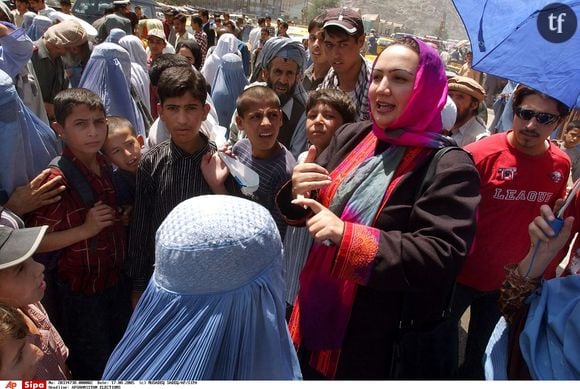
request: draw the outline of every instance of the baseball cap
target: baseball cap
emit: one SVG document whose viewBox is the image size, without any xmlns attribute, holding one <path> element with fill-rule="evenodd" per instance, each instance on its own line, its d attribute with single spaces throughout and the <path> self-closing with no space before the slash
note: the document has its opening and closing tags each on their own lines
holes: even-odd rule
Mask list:
<svg viewBox="0 0 580 389">
<path fill-rule="evenodd" d="M 474 80 L 468 77 L 460 76 L 453 76 L 448 81 L 448 91 L 458 91 L 466 94 L 474 98 L 481 103 L 484 98 L 486 93 L 483 87 L 478 83 Z"/>
<path fill-rule="evenodd" d="M 167 42 L 165 34 L 163 30 L 156 28 L 148 31 L 147 37 L 156 37 L 163 40 L 163 41 Z"/>
<path fill-rule="evenodd" d="M 130 0 L 114 0 L 113 3 L 115 5 L 126 5 L 130 4 Z"/>
<path fill-rule="evenodd" d="M 347 7 L 343 7 L 339 8 L 335 8 L 327 10 L 324 20 L 323 28 L 330 26 L 334 26 L 339 27 L 346 31 L 350 35 L 358 35 L 364 33 L 364 26 L 360 14 L 354 9 Z"/>
<path fill-rule="evenodd" d="M 18 265 L 32 256 L 38 247 L 48 228 L 47 226 L 19 229 L 14 229 L 0 225 L 0 270 Z"/>
</svg>

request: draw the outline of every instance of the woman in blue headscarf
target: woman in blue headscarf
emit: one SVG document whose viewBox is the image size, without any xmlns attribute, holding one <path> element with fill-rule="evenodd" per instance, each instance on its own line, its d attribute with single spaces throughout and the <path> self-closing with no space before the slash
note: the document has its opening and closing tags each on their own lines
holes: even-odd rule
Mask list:
<svg viewBox="0 0 580 389">
<path fill-rule="evenodd" d="M 88 89 L 94 92 L 101 97 L 106 110 L 107 115 L 124 117 L 132 123 L 138 135 L 146 136 L 146 130 L 145 121 L 132 96 L 131 89 L 131 61 L 128 52 L 117 44 L 105 42 L 95 47 L 87 64 L 80 82 L 79 87 Z"/>
<path fill-rule="evenodd" d="M 243 91 L 248 82 L 245 75 L 241 58 L 235 54 L 227 54 L 222 57 L 222 63 L 219 65 L 217 73 L 211 88 L 213 101 L 218 115 L 220 125 L 224 127 L 228 128 L 234 112 L 236 108 L 236 100 Z"/>
<path fill-rule="evenodd" d="M 282 265 L 282 245 L 276 225 L 269 212 L 257 203 L 241 198 L 230 196 L 211 195 L 192 198 L 181 203 L 169 214 L 156 233 L 155 270 L 147 288 L 136 308 L 123 338 L 111 355 L 104 373 L 104 379 L 192 380 L 285 380 L 301 378 L 297 357 L 291 342 L 284 316 Z"/>
<path fill-rule="evenodd" d="M 46 16 L 36 15 L 32 21 L 31 26 L 27 29 L 27 34 L 33 42 L 41 38 L 46 31 L 53 23 L 51 19 Z"/>
<path fill-rule="evenodd" d="M 60 147 L 54 131 L 45 123 L 36 117 L 24 104 L 18 95 L 12 79 L 8 74 L 0 70 L 0 185 L 0 202 L 4 203 L 16 187 L 26 184 L 45 168 L 54 157 L 60 154 Z"/>
</svg>

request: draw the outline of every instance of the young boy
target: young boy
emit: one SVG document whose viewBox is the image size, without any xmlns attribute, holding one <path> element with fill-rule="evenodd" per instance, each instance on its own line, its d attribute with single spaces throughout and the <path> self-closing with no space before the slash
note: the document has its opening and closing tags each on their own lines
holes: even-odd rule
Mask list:
<svg viewBox="0 0 580 389">
<path fill-rule="evenodd" d="M 286 225 L 274 202 L 274 198 L 281 186 L 291 178 L 293 168 L 296 162 L 292 155 L 277 139 L 283 118 L 280 101 L 275 92 L 270 88 L 263 86 L 254 86 L 245 90 L 237 99 L 237 109 L 236 124 L 241 131 L 245 131 L 247 138 L 241 140 L 236 143 L 232 150 L 241 163 L 255 170 L 260 180 L 258 190 L 253 194 L 254 200 L 269 210 L 277 224 L 280 234 L 283 240 L 286 230 Z"/>
<path fill-rule="evenodd" d="M 320 155 L 329 144 L 336 130 L 344 124 L 354 122 L 356 115 L 356 110 L 349 96 L 340 89 L 322 89 L 310 93 L 306 108 L 306 131 L 309 144 L 316 148 L 316 155 Z M 298 278 L 307 258 L 313 240 L 306 227 L 299 227 L 289 226 L 284 241 L 284 256 L 287 314 L 289 320 L 298 291 Z M 298 156 L 298 163 L 303 163 L 310 151 L 305 151 Z"/>
<path fill-rule="evenodd" d="M 70 380 L 70 373 L 66 364 L 68 350 L 59 334 L 50 321 L 40 301 L 43 297 L 46 287 L 43 274 L 44 266 L 31 258 L 45 234 L 48 226 L 22 229 L 15 229 L 4 226 L 11 222 L 5 219 L 4 211 L 0 210 L 0 303 L 18 311 L 20 318 L 24 323 L 24 335 L 22 329 L 15 331 L 18 320 L 9 310 L 4 310 L 0 315 L 0 379 L 17 379 L 21 377 L 55 380 Z M 17 345 L 20 350 L 13 354 L 11 345 Z M 18 356 L 18 358 L 6 358 L 10 354 Z M 6 337 L 13 338 L 10 342 Z"/>
<path fill-rule="evenodd" d="M 111 177 L 110 167 L 99 153 L 107 137 L 107 125 L 104 107 L 99 97 L 87 89 L 68 89 L 59 93 L 54 100 L 56 121 L 53 126 L 65 145 L 61 158 L 69 162 L 72 167 L 66 177 L 60 169 L 52 168 L 48 179 L 61 175 L 67 189 L 62 193 L 60 202 L 40 208 L 31 215 L 28 226 L 48 224 L 49 230 L 39 246 L 39 252 L 52 252 L 52 260 L 47 263 L 47 279 L 49 290 L 56 287 L 57 297 L 55 303 L 58 314 L 56 325 L 70 349 L 69 365 L 75 379 L 99 379 L 109 355 L 123 333 L 130 315 L 130 307 L 122 269 L 126 250 L 125 229 L 116 213 L 117 205 Z M 82 194 L 91 191 L 95 205 L 89 206 L 87 196 Z M 51 276 L 56 279 L 55 285 L 51 285 Z M 84 191 L 80 185 L 89 190 Z"/>
<path fill-rule="evenodd" d="M 310 93 L 306 108 L 307 115 L 306 128 L 307 136 L 309 144 L 316 146 L 317 155 L 320 155 L 329 144 L 335 132 L 341 125 L 355 121 L 356 114 L 356 110 L 350 98 L 346 93 L 339 89 L 322 89 Z M 303 162 L 307 152 L 303 152 L 299 157 L 299 162 Z"/>
<path fill-rule="evenodd" d="M 42 351 L 33 343 L 33 339 L 23 317 L 18 310 L 8 305 L 0 303 L 0 380 L 29 380 L 35 378 L 38 368 L 38 363 L 41 359 L 43 355 Z"/>
<path fill-rule="evenodd" d="M 571 178 L 573 183 L 580 178 L 580 120 L 571 121 L 566 127 L 560 147 L 570 158 L 572 163 L 572 174 Z"/>
<path fill-rule="evenodd" d="M 152 274 L 155 261 L 155 234 L 164 219 L 177 204 L 191 197 L 206 194 L 223 194 L 236 191 L 235 185 L 223 163 L 216 153 L 217 149 L 215 144 L 199 131 L 202 123 L 207 117 L 210 107 L 206 102 L 207 93 L 203 76 L 189 67 L 170 67 L 161 74 L 158 84 L 159 104 L 159 115 L 170 135 L 170 139 L 163 142 L 152 148 L 143 157 L 137 172 L 137 179 L 135 205 L 129 231 L 129 237 L 127 269 L 133 283 L 132 304 L 136 305 Z"/>
<path fill-rule="evenodd" d="M 112 178 L 117 200 L 117 205 L 123 208 L 123 217 L 127 216 L 127 211 L 130 211 L 134 204 L 136 184 L 136 175 L 139 164 L 141 160 L 141 153 L 144 143 L 144 139 L 142 135 L 137 135 L 135 130 L 129 120 L 118 116 L 109 116 L 107 119 L 108 131 L 107 137 L 103 146 L 102 151 L 108 161 L 116 166 Z"/>
</svg>

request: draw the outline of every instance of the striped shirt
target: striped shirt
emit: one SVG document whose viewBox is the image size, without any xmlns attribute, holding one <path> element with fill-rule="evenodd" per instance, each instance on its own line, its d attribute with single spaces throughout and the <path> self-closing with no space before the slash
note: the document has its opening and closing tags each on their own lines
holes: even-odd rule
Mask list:
<svg viewBox="0 0 580 389">
<path fill-rule="evenodd" d="M 269 210 L 277 225 L 283 241 L 287 226 L 275 203 L 275 197 L 284 183 L 291 179 L 293 169 L 296 163 L 294 157 L 283 145 L 279 143 L 280 149 L 272 158 L 266 159 L 257 159 L 252 156 L 252 146 L 248 138 L 238 141 L 232 150 L 240 162 L 254 170 L 259 175 L 259 188 L 252 195 L 250 199 L 260 204 Z"/>
<path fill-rule="evenodd" d="M 155 234 L 164 219 L 176 205 L 187 199 L 200 195 L 214 194 L 204 178 L 201 169 L 201 159 L 207 152 L 216 152 L 216 145 L 208 140 L 201 149 L 191 154 L 184 151 L 175 145 L 171 140 L 167 140 L 152 148 L 142 159 L 137 174 L 136 194 L 132 220 L 129 229 L 128 257 L 126 263 L 127 274 L 133 280 L 133 290 L 142 292 L 146 287 L 153 270 L 155 259 Z M 226 183 L 226 187 L 230 193 L 236 190 L 235 184 L 231 176 Z"/>
</svg>

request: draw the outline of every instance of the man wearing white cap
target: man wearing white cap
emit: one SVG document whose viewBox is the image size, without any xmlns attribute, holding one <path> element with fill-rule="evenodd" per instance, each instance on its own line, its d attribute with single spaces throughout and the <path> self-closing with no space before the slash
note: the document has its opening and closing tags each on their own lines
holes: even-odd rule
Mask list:
<svg viewBox="0 0 580 389">
<path fill-rule="evenodd" d="M 118 28 L 126 32 L 127 36 L 128 35 L 132 34 L 132 29 L 130 20 L 126 15 L 128 11 L 128 7 L 130 3 L 130 0 L 113 0 L 114 11 L 112 14 L 105 16 L 104 22 L 100 26 L 98 30 L 98 34 L 97 38 L 98 42 L 103 42 L 107 37 L 112 29 Z"/>
<path fill-rule="evenodd" d="M 67 20 L 52 26 L 45 32 L 42 38 L 34 42 L 35 48 L 31 59 L 36 73 L 41 90 L 43 99 L 48 117 L 50 121 L 54 120 L 53 98 L 61 91 L 68 87 L 68 81 L 65 77 L 63 61 L 61 57 L 69 53 L 76 53 L 77 48 L 87 43 L 88 39 L 87 34 L 79 22 L 72 20 Z"/>
</svg>

